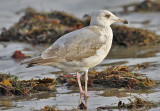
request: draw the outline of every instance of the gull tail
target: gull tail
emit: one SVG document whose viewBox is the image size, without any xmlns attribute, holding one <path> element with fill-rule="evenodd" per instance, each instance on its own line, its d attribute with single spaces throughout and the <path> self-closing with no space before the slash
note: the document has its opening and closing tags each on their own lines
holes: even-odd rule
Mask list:
<svg viewBox="0 0 160 111">
<path fill-rule="evenodd" d="M 64 59 L 60 59 L 54 58 L 45 59 L 39 56 L 37 57 L 36 57 L 32 59 L 22 62 L 21 65 L 23 64 L 27 64 L 28 65 L 27 68 L 32 67 L 36 65 L 53 65 L 60 62 L 64 62 Z"/>
<path fill-rule="evenodd" d="M 43 62 L 41 62 L 45 60 L 44 59 L 40 57 L 35 57 L 35 58 L 22 62 L 21 65 L 23 64 L 27 64 L 27 68 L 32 67 L 36 65 L 42 65 Z"/>
</svg>

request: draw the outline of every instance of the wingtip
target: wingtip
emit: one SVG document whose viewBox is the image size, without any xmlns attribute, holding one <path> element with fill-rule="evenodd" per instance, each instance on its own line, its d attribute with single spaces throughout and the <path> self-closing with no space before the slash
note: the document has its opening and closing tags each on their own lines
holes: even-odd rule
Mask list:
<svg viewBox="0 0 160 111">
<path fill-rule="evenodd" d="M 32 64 L 28 64 L 26 68 L 29 68 L 34 66 L 34 64 L 30 63 Z"/>
<path fill-rule="evenodd" d="M 25 61 L 19 64 L 22 65 L 26 64 L 27 65 L 26 68 L 29 68 L 34 66 L 34 63 L 30 63 L 29 61 Z"/>
</svg>

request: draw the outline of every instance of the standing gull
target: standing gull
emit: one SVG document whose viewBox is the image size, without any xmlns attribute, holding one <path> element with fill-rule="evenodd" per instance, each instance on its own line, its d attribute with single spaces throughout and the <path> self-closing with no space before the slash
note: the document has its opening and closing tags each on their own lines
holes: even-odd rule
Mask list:
<svg viewBox="0 0 160 111">
<path fill-rule="evenodd" d="M 60 69 L 65 72 L 70 73 L 76 73 L 76 75 L 81 95 L 82 93 L 86 97 L 88 97 L 87 88 L 88 76 L 88 72 L 89 68 L 93 67 L 100 63 L 107 55 L 110 49 L 111 48 L 113 35 L 112 30 L 110 26 L 111 24 L 117 22 L 128 23 L 127 20 L 116 17 L 115 15 L 110 12 L 106 10 L 100 10 L 96 12 L 95 12 L 91 18 L 90 26 L 85 27 L 81 29 L 74 31 L 64 35 L 61 37 L 56 41 L 48 48 L 44 51 L 43 51 L 41 55 L 25 62 L 24 63 L 30 65 L 28 66 L 39 65 L 47 65 L 55 67 Z M 85 72 L 85 91 L 82 90 L 79 72 Z"/>
</svg>

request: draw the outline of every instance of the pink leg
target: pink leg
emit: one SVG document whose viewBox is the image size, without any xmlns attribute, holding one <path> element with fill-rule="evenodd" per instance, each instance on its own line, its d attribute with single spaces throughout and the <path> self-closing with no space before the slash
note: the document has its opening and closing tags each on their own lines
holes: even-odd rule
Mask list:
<svg viewBox="0 0 160 111">
<path fill-rule="evenodd" d="M 81 94 L 85 94 L 84 93 L 81 86 L 80 76 L 78 72 L 77 73 L 76 75 L 78 83 L 80 91 Z"/>
<path fill-rule="evenodd" d="M 88 80 L 88 69 L 85 74 L 85 89 L 84 96 L 88 98 L 89 97 L 88 94 L 87 90 Z"/>
</svg>

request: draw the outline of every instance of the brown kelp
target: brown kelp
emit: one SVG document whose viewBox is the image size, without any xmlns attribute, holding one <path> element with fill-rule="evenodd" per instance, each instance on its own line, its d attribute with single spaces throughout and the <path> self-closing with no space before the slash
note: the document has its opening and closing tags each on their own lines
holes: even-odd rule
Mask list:
<svg viewBox="0 0 160 111">
<path fill-rule="evenodd" d="M 121 46 L 125 46 L 127 47 L 136 45 L 137 46 L 156 45 L 154 44 L 160 43 L 160 36 L 155 34 L 154 32 L 149 32 L 151 31 L 135 28 L 131 28 L 124 26 L 112 26 L 113 31 L 114 35 L 113 40 L 113 44 L 119 45 Z"/>
<path fill-rule="evenodd" d="M 89 76 L 88 86 L 90 87 L 97 86 L 120 88 L 135 89 L 146 88 L 150 88 L 154 86 L 156 82 L 148 78 L 144 77 L 141 76 L 141 74 L 135 73 L 130 72 L 127 66 L 112 66 L 103 71 L 99 72 L 95 70 L 91 71 L 88 76 Z M 62 83 L 67 83 L 68 86 L 75 86 L 76 81 L 77 82 L 75 77 L 69 76 L 59 76 L 57 79 L 58 82 L 64 84 Z M 81 78 L 82 85 L 84 85 L 84 77 Z"/>
<path fill-rule="evenodd" d="M 34 79 L 30 80 L 21 80 L 21 81 L 15 76 L 7 74 L 0 74 L 0 94 L 8 96 L 15 95 L 27 95 L 34 92 L 41 91 L 56 91 L 56 79 L 44 78 L 45 79 L 32 80 Z"/>
<path fill-rule="evenodd" d="M 50 13 L 40 13 L 31 8 L 27 8 L 26 11 L 25 15 L 19 19 L 18 23 L 17 23 L 8 30 L 4 29 L 2 31 L 0 38 L 1 41 L 10 41 L 8 40 L 17 41 L 25 41 L 31 43 L 51 43 L 55 41 L 57 39 L 64 34 L 69 32 L 75 30 L 80 27 L 80 23 L 82 23 L 82 21 L 81 20 L 66 13 L 62 12 L 55 11 Z M 77 28 L 76 26 L 77 24 Z"/>
<path fill-rule="evenodd" d="M 155 0 L 157 1 L 153 0 L 144 0 L 144 1 L 140 3 L 136 3 L 130 4 L 123 6 L 124 10 L 125 13 L 134 12 L 160 12 L 160 0 Z M 131 7 L 133 7 L 133 10 L 131 11 L 128 9 Z"/>
</svg>

